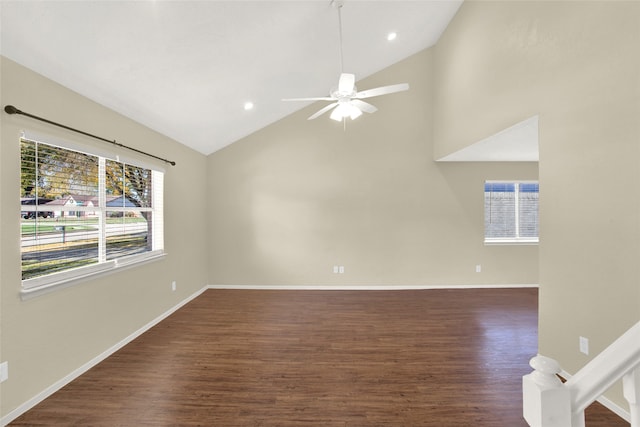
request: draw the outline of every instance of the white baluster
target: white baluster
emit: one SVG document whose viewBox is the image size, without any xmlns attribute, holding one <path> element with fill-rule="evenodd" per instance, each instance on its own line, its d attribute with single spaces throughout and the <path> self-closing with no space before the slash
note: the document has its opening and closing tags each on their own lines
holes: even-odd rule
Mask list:
<svg viewBox="0 0 640 427">
<path fill-rule="evenodd" d="M 581 412 L 573 413 L 572 416 L 572 420 L 571 427 L 585 427 L 585 415 L 584 411 L 579 411 Z"/>
<path fill-rule="evenodd" d="M 566 427 L 571 426 L 571 407 L 569 390 L 564 386 L 556 374 L 561 371 L 560 365 L 553 359 L 543 356 L 537 356 L 531 359 L 530 365 L 535 371 L 523 377 L 523 415 L 530 427 Z"/>
<path fill-rule="evenodd" d="M 623 377 L 623 384 L 624 396 L 629 403 L 631 419 L 631 427 L 640 427 L 640 365 Z"/>
</svg>

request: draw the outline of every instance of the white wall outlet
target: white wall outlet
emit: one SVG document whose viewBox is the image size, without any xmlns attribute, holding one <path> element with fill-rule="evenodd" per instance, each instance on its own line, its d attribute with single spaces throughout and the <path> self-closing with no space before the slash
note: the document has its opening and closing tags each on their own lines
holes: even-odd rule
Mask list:
<svg viewBox="0 0 640 427">
<path fill-rule="evenodd" d="M 475 269 L 476 273 L 480 273 L 482 269 L 482 267 L 479 263 L 478 265 L 476 265 Z"/>
<path fill-rule="evenodd" d="M 587 338 L 580 336 L 579 339 L 579 346 L 580 352 L 584 353 L 586 355 L 590 354 L 589 353 L 589 341 Z"/>
<path fill-rule="evenodd" d="M 338 265 L 334 265 L 333 268 L 333 272 L 334 274 L 338 274 L 339 272 L 339 267 Z"/>
<path fill-rule="evenodd" d="M 171 285 L 171 289 L 172 291 L 176 291 L 177 287 L 176 281 L 172 281 Z"/>
<path fill-rule="evenodd" d="M 345 271 L 345 267 L 343 266 L 339 266 L 339 274 L 344 274 Z"/>
<path fill-rule="evenodd" d="M 0 363 L 0 382 L 3 382 L 7 380 L 8 378 L 8 363 L 7 361 Z"/>
</svg>

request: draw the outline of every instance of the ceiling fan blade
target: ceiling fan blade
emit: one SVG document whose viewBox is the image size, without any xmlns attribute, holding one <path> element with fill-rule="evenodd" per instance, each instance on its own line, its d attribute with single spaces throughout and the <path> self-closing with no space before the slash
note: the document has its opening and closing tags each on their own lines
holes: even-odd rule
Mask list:
<svg viewBox="0 0 640 427">
<path fill-rule="evenodd" d="M 305 98 L 290 98 L 282 99 L 282 101 L 334 101 L 335 99 L 336 98 L 328 97 L 309 97 Z"/>
<path fill-rule="evenodd" d="M 358 99 L 362 99 L 393 93 L 408 90 L 410 86 L 406 83 L 401 83 L 403 84 L 398 84 L 380 87 L 362 91 L 357 93 L 354 98 Z"/>
<path fill-rule="evenodd" d="M 349 94 L 353 92 L 355 87 L 355 74 L 343 73 L 340 76 L 338 87 L 338 92 L 343 93 Z"/>
<path fill-rule="evenodd" d="M 377 108 L 371 104 L 368 103 L 357 99 L 353 99 L 350 101 L 352 105 L 358 108 L 362 111 L 369 113 L 373 113 L 377 111 Z"/>
<path fill-rule="evenodd" d="M 324 107 L 309 117 L 308 118 L 307 120 L 312 120 L 316 118 L 333 108 L 338 105 L 338 102 L 334 102 Z"/>
</svg>

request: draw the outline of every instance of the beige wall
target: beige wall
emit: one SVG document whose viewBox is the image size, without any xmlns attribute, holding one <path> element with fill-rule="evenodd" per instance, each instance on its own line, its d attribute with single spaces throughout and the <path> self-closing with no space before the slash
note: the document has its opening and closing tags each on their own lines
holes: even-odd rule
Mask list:
<svg viewBox="0 0 640 427">
<path fill-rule="evenodd" d="M 539 352 L 557 359 L 568 373 L 574 373 L 640 318 L 640 194 L 635 189 L 640 179 L 640 58 L 640 2 L 490 2 L 465 2 L 437 46 L 435 61 L 435 155 L 447 154 L 534 114 L 539 114 L 541 243 L 540 248 L 540 315 Z M 578 336 L 590 339 L 591 356 L 579 353 Z M 627 407 L 618 389 L 609 396 L 622 407 Z"/>
<path fill-rule="evenodd" d="M 485 179 L 537 179 L 537 164 L 437 163 L 433 161 L 433 50 L 425 50 L 357 84 L 360 89 L 405 82 L 412 86 L 409 91 L 371 99 L 379 111 L 343 125 L 323 116 L 313 121 L 305 119 L 325 104 L 315 104 L 210 156 L 207 192 L 211 214 L 209 276 L 211 284 L 230 285 L 401 285 L 538 284 L 537 246 L 483 246 L 483 183 Z M 333 274 L 332 265 L 345 265 L 345 275 Z M 482 273 L 475 273 L 476 264 L 482 264 Z"/>
<path fill-rule="evenodd" d="M 24 302 L 19 299 L 18 207 L 5 202 L 18 194 L 18 148 L 10 142 L 29 121 L 3 114 L 0 152 L 2 331 L 2 360 L 10 360 L 10 380 L 2 384 L 2 414 L 7 412 L 208 283 L 236 285 L 443 285 L 540 283 L 540 352 L 556 358 L 572 374 L 640 317 L 640 274 L 637 261 L 640 251 L 640 196 L 632 188 L 640 179 L 639 80 L 640 4 L 633 2 L 470 2 L 465 2 L 435 49 L 426 50 L 357 84 L 362 88 L 407 81 L 412 90 L 371 100 L 381 110 L 347 124 L 346 130 L 326 117 L 309 122 L 304 119 L 321 106 L 309 107 L 206 158 L 5 60 L 2 69 L 2 105 L 10 104 L 176 159 L 178 166 L 168 169 L 166 187 L 167 259 Z M 482 184 L 485 179 L 535 179 L 538 175 L 541 183 L 541 246 L 484 246 L 482 242 Z M 529 163 L 437 163 L 433 161 L 533 115 L 540 114 L 540 165 Z M 203 198 L 208 201 L 207 221 L 193 221 L 188 208 Z M 592 357 L 578 353 L 578 335 L 590 338 Z M 332 274 L 334 264 L 345 265 L 345 275 Z M 179 281 L 178 293 L 168 291 L 171 279 Z M 624 406 L 618 391 L 610 396 Z M 475 264 L 483 264 L 483 273 L 475 273 Z"/>
<path fill-rule="evenodd" d="M 24 111 L 72 126 L 177 161 L 176 167 L 167 165 L 165 180 L 165 259 L 119 272 L 25 301 L 20 300 L 19 187 L 20 162 L 18 137 L 21 130 L 26 129 L 65 138 L 85 138 L 21 116 L 0 113 L 2 128 L 0 150 L 0 227 L 1 361 L 9 361 L 9 379 L 1 385 L 1 415 L 5 416 L 17 407 L 204 287 L 207 283 L 206 256 L 207 221 L 194 217 L 194 206 L 204 198 L 202 187 L 206 181 L 206 157 L 94 103 L 2 57 L 1 80 L 1 107 L 11 104 Z M 171 280 L 177 280 L 177 292 L 170 291 Z M 87 144 L 105 144 L 86 138 Z"/>
</svg>

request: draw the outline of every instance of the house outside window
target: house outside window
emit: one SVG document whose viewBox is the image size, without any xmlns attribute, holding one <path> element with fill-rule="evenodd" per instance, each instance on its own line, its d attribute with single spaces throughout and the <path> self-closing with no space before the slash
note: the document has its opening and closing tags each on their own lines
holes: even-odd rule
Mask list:
<svg viewBox="0 0 640 427">
<path fill-rule="evenodd" d="M 163 254 L 163 172 L 113 159 L 26 138 L 21 138 L 21 248 L 23 292 L 52 286 L 94 274 L 148 260 Z"/>
<path fill-rule="evenodd" d="M 539 222 L 538 213 L 539 183 L 534 181 L 487 181 L 484 185 L 484 216 L 485 244 L 535 244 L 539 242 Z"/>
</svg>

